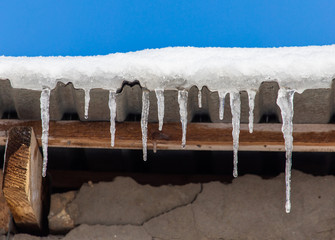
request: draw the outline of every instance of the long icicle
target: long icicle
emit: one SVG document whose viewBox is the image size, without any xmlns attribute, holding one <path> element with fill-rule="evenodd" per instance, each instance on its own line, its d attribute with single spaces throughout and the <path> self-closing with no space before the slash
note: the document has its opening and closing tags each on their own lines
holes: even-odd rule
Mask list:
<svg viewBox="0 0 335 240">
<path fill-rule="evenodd" d="M 188 91 L 186 90 L 179 90 L 178 93 L 178 99 L 180 116 L 180 120 L 182 124 L 182 148 L 185 148 L 186 144 L 186 140 L 187 122 L 187 111 L 188 95 Z"/>
<path fill-rule="evenodd" d="M 240 123 L 240 119 L 241 105 L 240 96 L 239 92 L 230 92 L 230 102 L 232 117 L 232 123 L 233 129 L 232 133 L 233 139 L 233 152 L 234 158 L 233 163 L 234 167 L 233 172 L 233 176 L 236 177 L 238 176 L 238 166 L 237 168 L 238 162 L 238 153 L 239 143 Z"/>
<path fill-rule="evenodd" d="M 198 107 L 201 108 L 202 108 L 202 92 L 200 88 L 198 90 Z"/>
<path fill-rule="evenodd" d="M 141 124 L 142 137 L 143 155 L 143 160 L 146 161 L 147 159 L 147 134 L 148 128 L 147 130 L 148 124 L 148 119 L 150 103 L 149 98 L 149 91 L 144 89 L 143 88 L 142 95 L 142 105 Z"/>
<path fill-rule="evenodd" d="M 116 109 L 116 91 L 112 90 L 110 90 L 109 93 L 109 102 L 108 102 L 110 113 L 110 126 L 111 142 L 111 146 L 114 147 L 115 141 L 115 133 L 116 129 L 115 127 Z"/>
<path fill-rule="evenodd" d="M 46 175 L 48 159 L 48 146 L 49 126 L 49 113 L 50 93 L 50 88 L 46 87 L 42 90 L 40 98 L 41 120 L 42 120 L 42 136 L 41 138 L 43 155 L 43 159 L 42 176 L 45 177 Z"/>
<path fill-rule="evenodd" d="M 225 97 L 227 93 L 227 92 L 219 90 L 218 92 L 219 98 L 219 119 L 222 120 L 223 120 L 224 116 L 224 111 Z"/>
<path fill-rule="evenodd" d="M 164 90 L 162 89 L 155 89 L 156 96 L 157 100 L 158 116 L 159 124 L 159 131 L 162 131 L 163 124 L 164 118 L 164 107 L 165 109 L 164 100 Z"/>
<path fill-rule="evenodd" d="M 292 162 L 293 140 L 293 118 L 294 112 L 293 103 L 295 90 L 280 88 L 278 92 L 277 103 L 281 110 L 282 122 L 282 130 L 284 137 L 285 141 L 286 159 L 285 176 L 286 188 L 286 200 L 285 207 L 286 213 L 290 213 L 291 207 L 290 195 L 291 189 L 291 170 Z"/>
<path fill-rule="evenodd" d="M 88 119 L 88 114 L 90 99 L 90 89 L 84 89 L 85 95 L 84 116 L 85 119 Z"/>
<path fill-rule="evenodd" d="M 254 114 L 253 111 L 254 113 L 254 108 L 256 92 L 255 90 L 247 90 L 248 95 L 249 109 L 249 132 L 252 133 L 253 133 Z"/>
</svg>

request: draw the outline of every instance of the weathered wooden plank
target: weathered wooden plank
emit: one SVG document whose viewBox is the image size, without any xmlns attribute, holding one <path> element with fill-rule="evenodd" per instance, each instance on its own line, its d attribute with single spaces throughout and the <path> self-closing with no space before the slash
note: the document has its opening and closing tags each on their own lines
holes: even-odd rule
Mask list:
<svg viewBox="0 0 335 240">
<path fill-rule="evenodd" d="M 94 148 L 110 148 L 110 141 L 109 122 L 91 122 L 69 121 L 50 121 L 50 127 L 49 146 L 54 147 L 71 147 Z M 231 124 L 219 123 L 188 123 L 186 150 L 232 150 L 232 129 Z M 335 152 L 335 125 L 331 124 L 295 124 L 293 136 L 294 138 L 294 151 Z M 240 151 L 284 151 L 284 142 L 281 130 L 281 124 L 255 124 L 253 134 L 248 133 L 248 124 L 241 124 L 240 143 Z M 152 149 L 154 145 L 159 149 L 182 150 L 181 145 L 181 134 L 182 132 L 180 123 L 165 123 L 163 127 L 163 131 L 159 132 L 157 123 L 149 123 L 148 128 L 148 148 Z M 142 149 L 142 142 L 140 124 L 139 122 L 125 122 L 116 124 L 115 149 Z M 30 126 L 34 128 L 39 144 L 41 143 L 41 121 L 35 121 L 5 120 L 0 120 L 0 145 L 4 145 L 7 139 L 6 132 L 10 127 L 17 126 Z"/>
<path fill-rule="evenodd" d="M 2 191 L 0 193 L 0 234 L 4 234 L 8 232 L 9 228 L 9 225 L 11 220 L 10 215 L 10 211 L 8 207 L 7 203 Z M 0 189 L 2 189 L 3 177 L 2 169 L 0 169 Z"/>
<path fill-rule="evenodd" d="M 42 165 L 42 157 L 35 136 L 33 129 L 30 127 L 14 127 L 9 130 L 8 136 L 8 140 L 5 152 L 5 157 L 3 183 L 2 189 L 7 202 L 14 219 L 14 220 L 18 227 L 25 231 L 33 232 L 37 233 L 43 231 L 43 208 L 42 199 L 43 195 L 41 171 Z"/>
</svg>

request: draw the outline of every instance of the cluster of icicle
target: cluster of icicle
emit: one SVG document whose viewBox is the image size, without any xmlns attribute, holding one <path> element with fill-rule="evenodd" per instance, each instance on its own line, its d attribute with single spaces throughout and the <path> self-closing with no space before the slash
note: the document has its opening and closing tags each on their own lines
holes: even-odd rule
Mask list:
<svg viewBox="0 0 335 240">
<path fill-rule="evenodd" d="M 282 131 L 285 139 L 286 159 L 286 166 L 285 170 L 286 176 L 286 212 L 289 213 L 291 208 L 290 199 L 291 164 L 293 145 L 293 139 L 292 135 L 293 129 L 293 99 L 295 91 L 290 89 L 280 88 L 278 94 L 277 103 L 281 110 L 282 120 Z M 238 177 L 238 156 L 241 108 L 240 93 L 236 91 L 234 92 L 229 92 L 230 98 L 230 104 L 232 117 L 233 155 L 233 176 Z M 43 161 L 43 177 L 47 176 L 46 175 L 48 155 L 47 151 L 48 145 L 49 117 L 50 88 L 43 88 L 40 99 L 42 126 L 42 139 Z M 143 89 L 142 94 L 142 107 L 141 122 L 143 153 L 143 160 L 147 161 L 147 132 L 150 103 L 149 98 L 149 90 Z M 178 90 L 178 100 L 180 116 L 180 120 L 182 125 L 182 136 L 181 145 L 184 149 L 186 145 L 187 115 L 188 90 Z M 115 141 L 116 95 L 116 91 L 110 89 L 109 94 L 109 100 L 108 104 L 110 111 L 110 123 L 111 145 L 113 148 Z M 159 130 L 161 131 L 163 127 L 164 111 L 164 89 L 156 89 L 155 92 L 157 100 L 158 110 Z M 248 90 L 249 108 L 249 133 L 253 132 L 253 117 L 254 103 L 256 94 L 256 90 Z M 223 121 L 225 98 L 227 92 L 223 91 L 218 91 L 219 99 L 219 118 Z M 85 118 L 88 118 L 88 113 L 90 97 L 90 90 L 85 90 Z M 198 97 L 199 108 L 202 108 L 202 94 L 199 88 Z"/>
</svg>

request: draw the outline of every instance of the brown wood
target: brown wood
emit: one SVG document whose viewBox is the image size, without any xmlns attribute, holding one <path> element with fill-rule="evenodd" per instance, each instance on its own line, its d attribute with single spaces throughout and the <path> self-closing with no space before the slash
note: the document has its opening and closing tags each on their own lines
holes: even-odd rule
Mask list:
<svg viewBox="0 0 335 240">
<path fill-rule="evenodd" d="M 110 141 L 109 122 L 91 122 L 69 121 L 50 121 L 49 146 L 54 147 L 71 147 L 94 148 L 111 148 Z M 219 123 L 189 123 L 187 129 L 187 135 L 186 150 L 232 150 L 232 128 L 231 124 Z M 294 151 L 335 152 L 335 124 L 295 124 L 293 136 L 294 138 Z M 284 141 L 281 129 L 281 124 L 255 124 L 253 134 L 249 133 L 247 124 L 241 124 L 240 141 L 240 151 L 284 151 Z M 181 134 L 182 132 L 180 123 L 165 123 L 163 127 L 163 131 L 159 132 L 157 123 L 149 123 L 148 128 L 148 148 L 152 149 L 155 143 L 158 149 L 182 150 L 181 145 Z M 124 122 L 116 124 L 116 128 L 115 149 L 142 149 L 142 143 L 140 122 Z M 4 145 L 7 138 L 6 131 L 13 126 L 29 126 L 33 127 L 39 144 L 41 144 L 41 121 L 4 120 L 0 120 L 0 145 Z"/>
<path fill-rule="evenodd" d="M 7 203 L 2 191 L 0 193 L 0 234 L 4 234 L 8 232 L 9 228 L 9 225 L 11 220 L 10 215 L 10 211 L 8 207 Z M 2 189 L 2 184 L 3 176 L 2 169 L 0 169 L 0 189 Z"/>
<path fill-rule="evenodd" d="M 41 231 L 43 227 L 42 216 L 42 211 L 43 207 L 42 200 L 42 179 L 41 175 L 42 161 L 42 157 L 35 136 L 33 129 L 30 127 L 14 127 L 9 130 L 8 136 L 8 140 L 5 152 L 4 174 L 3 181 L 3 192 L 15 222 L 20 229 L 31 232 L 37 232 Z"/>
</svg>

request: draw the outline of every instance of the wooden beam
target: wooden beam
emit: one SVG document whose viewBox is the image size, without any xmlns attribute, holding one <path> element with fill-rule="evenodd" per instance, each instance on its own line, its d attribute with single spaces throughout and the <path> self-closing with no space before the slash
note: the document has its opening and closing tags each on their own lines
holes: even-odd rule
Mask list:
<svg viewBox="0 0 335 240">
<path fill-rule="evenodd" d="M 8 232 L 9 231 L 11 218 L 10 215 L 10 211 L 8 207 L 7 203 L 2 191 L 0 193 L 0 234 L 4 234 Z M 3 176 L 2 169 L 0 169 L 0 188 L 2 189 Z"/>
<path fill-rule="evenodd" d="M 43 229 L 43 212 L 42 195 L 43 195 L 41 170 L 42 166 L 42 157 L 35 136 L 33 129 L 30 127 L 14 127 L 9 130 L 8 136 L 8 140 L 5 152 L 4 172 L 2 189 L 7 202 L 16 224 L 21 230 L 33 233 L 40 233 Z"/>
<path fill-rule="evenodd" d="M 55 147 L 106 148 L 110 148 L 110 141 L 109 122 L 91 122 L 69 121 L 50 121 L 49 146 Z M 231 124 L 223 123 L 189 123 L 187 129 L 187 135 L 186 150 L 232 150 L 232 128 Z M 331 152 L 335 152 L 335 124 L 295 124 L 293 136 L 294 138 L 294 151 Z M 241 124 L 240 141 L 240 151 L 284 151 L 284 141 L 281 129 L 281 124 L 254 124 L 254 131 L 251 135 L 248 130 L 248 124 Z M 149 123 L 148 128 L 148 148 L 152 150 L 155 143 L 157 149 L 182 150 L 181 145 L 181 134 L 182 132 L 180 123 L 165 123 L 163 127 L 163 131 L 158 131 L 158 123 Z M 142 142 L 140 124 L 139 122 L 125 122 L 116 124 L 115 149 L 142 149 Z M 4 145 L 7 139 L 6 131 L 13 126 L 29 126 L 33 127 L 39 144 L 41 144 L 41 121 L 4 120 L 0 120 L 0 145 Z"/>
</svg>

